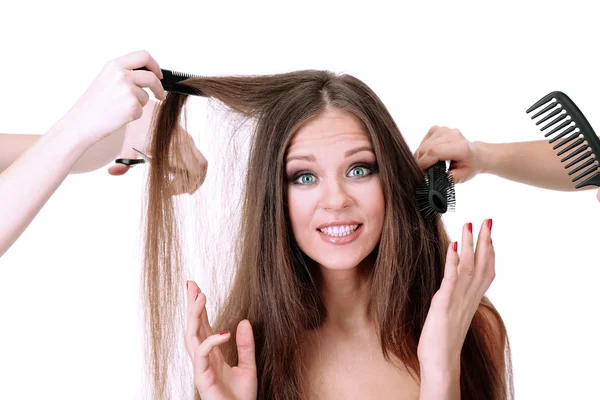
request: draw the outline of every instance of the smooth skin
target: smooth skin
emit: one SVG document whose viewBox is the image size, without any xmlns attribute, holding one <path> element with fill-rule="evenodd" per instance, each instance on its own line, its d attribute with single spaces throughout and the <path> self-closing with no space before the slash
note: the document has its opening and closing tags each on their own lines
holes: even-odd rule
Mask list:
<svg viewBox="0 0 600 400">
<path fill-rule="evenodd" d="M 480 228 L 476 247 L 470 223 L 464 225 L 460 253 L 456 241 L 449 246 L 442 284 L 433 299 L 418 346 L 418 353 L 421 369 L 421 382 L 415 382 L 406 370 L 389 363 L 383 358 L 375 326 L 368 312 L 368 272 L 374 261 L 368 256 L 379 242 L 385 210 L 381 184 L 377 169 L 372 168 L 377 162 L 368 136 L 355 116 L 333 109 L 307 123 L 296 133 L 290 145 L 286 167 L 289 211 L 293 234 L 300 248 L 318 264 L 323 278 L 322 298 L 328 311 L 327 319 L 317 333 L 306 332 L 307 393 L 313 398 L 360 398 L 397 399 L 400 392 L 404 399 L 460 399 L 460 354 L 468 329 L 484 295 L 495 277 L 495 256 L 491 238 L 492 220 L 485 220 Z M 207 318 L 204 295 L 193 281 L 189 281 L 187 289 L 188 309 L 188 323 L 185 335 L 186 347 L 194 368 L 196 387 L 203 399 L 255 399 L 257 387 L 254 341 L 249 320 L 241 321 L 237 327 L 237 340 L 240 362 L 237 366 L 226 365 L 218 346 L 230 340 L 230 333 L 214 334 Z M 316 228 L 336 221 L 355 221 L 361 225 L 362 232 L 351 243 L 337 244 L 328 242 Z M 494 338 L 501 346 L 503 338 Z"/>
</svg>

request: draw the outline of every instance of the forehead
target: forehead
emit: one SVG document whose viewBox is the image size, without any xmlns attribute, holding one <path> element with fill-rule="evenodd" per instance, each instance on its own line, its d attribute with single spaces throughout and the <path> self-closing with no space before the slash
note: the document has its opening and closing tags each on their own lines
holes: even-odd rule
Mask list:
<svg viewBox="0 0 600 400">
<path fill-rule="evenodd" d="M 292 153 L 296 151 L 300 151 L 304 149 L 327 148 L 337 147 L 341 148 L 358 144 L 370 144 L 371 140 L 359 119 L 352 114 L 348 112 L 337 110 L 329 110 L 309 121 L 300 127 L 293 137 L 288 148 L 288 153 Z"/>
</svg>

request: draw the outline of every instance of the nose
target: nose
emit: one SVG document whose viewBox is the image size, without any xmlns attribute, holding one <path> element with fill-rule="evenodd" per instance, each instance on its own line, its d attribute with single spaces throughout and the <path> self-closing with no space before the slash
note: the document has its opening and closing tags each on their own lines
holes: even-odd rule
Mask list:
<svg viewBox="0 0 600 400">
<path fill-rule="evenodd" d="M 329 180 L 322 184 L 323 191 L 320 203 L 320 207 L 327 210 L 341 210 L 349 206 L 352 201 L 343 183 L 337 180 Z"/>
</svg>

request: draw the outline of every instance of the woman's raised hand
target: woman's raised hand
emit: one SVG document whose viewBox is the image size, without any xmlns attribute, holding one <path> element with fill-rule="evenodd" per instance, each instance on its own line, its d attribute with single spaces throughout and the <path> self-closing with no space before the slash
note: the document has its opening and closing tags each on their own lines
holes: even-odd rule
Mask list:
<svg viewBox="0 0 600 400">
<path fill-rule="evenodd" d="M 188 310 L 188 319 L 185 337 L 185 345 L 193 364 L 195 386 L 203 400 L 225 400 L 242 399 L 255 400 L 257 396 L 257 378 L 254 341 L 252 327 L 248 320 L 241 321 L 237 327 L 236 337 L 238 356 L 238 365 L 233 367 L 228 365 L 218 346 L 229 341 L 231 337 L 229 330 L 214 335 L 206 311 L 206 298 L 194 281 L 188 281 L 187 288 Z"/>
</svg>

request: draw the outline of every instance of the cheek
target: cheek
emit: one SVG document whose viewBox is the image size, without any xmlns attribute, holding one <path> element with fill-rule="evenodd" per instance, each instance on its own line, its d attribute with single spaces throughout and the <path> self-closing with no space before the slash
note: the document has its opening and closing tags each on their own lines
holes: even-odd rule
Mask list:
<svg viewBox="0 0 600 400">
<path fill-rule="evenodd" d="M 293 233 L 297 241 L 302 239 L 300 233 L 305 232 L 309 226 L 312 218 L 314 207 L 314 200 L 312 197 L 310 192 L 305 190 L 300 190 L 296 188 L 289 188 L 287 197 L 289 217 Z"/>
<path fill-rule="evenodd" d="M 376 230 L 381 231 L 382 229 L 385 211 L 385 203 L 382 186 L 378 180 L 371 187 L 363 191 L 361 196 L 362 200 L 362 204 L 361 208 L 365 211 L 372 225 Z"/>
</svg>

